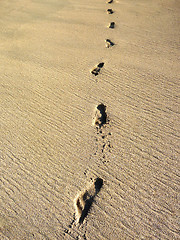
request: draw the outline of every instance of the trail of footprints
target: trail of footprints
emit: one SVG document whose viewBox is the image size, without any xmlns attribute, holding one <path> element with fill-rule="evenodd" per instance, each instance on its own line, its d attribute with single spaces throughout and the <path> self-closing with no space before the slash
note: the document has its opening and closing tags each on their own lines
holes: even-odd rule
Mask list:
<svg viewBox="0 0 180 240">
<path fill-rule="evenodd" d="M 103 68 L 104 64 L 103 62 L 102 62 L 98 64 L 90 71 L 94 76 L 98 76 L 102 68 Z M 110 48 L 116 44 L 109 39 L 105 39 L 105 46 L 106 48 Z M 115 27 L 115 22 L 110 22 L 108 26 L 107 27 L 111 29 L 114 29 Z M 111 9 L 108 9 L 105 11 L 109 14 L 113 14 L 115 12 Z M 109 4 L 113 3 L 113 0 L 110 0 L 105 3 Z"/>
<path fill-rule="evenodd" d="M 100 104 L 96 107 L 93 121 L 93 125 L 96 126 L 97 133 L 96 140 L 96 151 L 93 155 L 97 155 L 103 164 L 106 163 L 108 163 L 108 159 L 107 156 L 112 150 L 112 145 L 110 139 L 112 134 L 110 130 L 109 132 L 110 127 L 109 122 L 110 121 L 106 111 L 106 107 L 104 104 Z"/>
<path fill-rule="evenodd" d="M 77 239 L 82 239 L 86 240 L 87 238 L 86 234 L 87 228 L 87 222 L 84 221 L 88 214 L 95 198 L 101 189 L 103 185 L 103 181 L 100 177 L 93 180 L 91 178 L 91 183 L 82 191 L 78 193 L 74 200 L 74 204 L 75 212 L 72 220 L 68 227 L 64 231 L 64 236 L 68 235 L 72 238 Z M 97 132 L 96 139 L 96 150 L 94 154 L 101 160 L 102 164 L 108 164 L 107 153 L 111 153 L 112 146 L 110 141 L 111 131 L 109 131 L 109 120 L 106 109 L 106 105 L 102 104 L 97 105 L 95 109 L 94 117 L 92 123 L 96 128 Z M 95 76 L 98 76 L 104 66 L 104 62 L 101 62 L 94 67 L 90 72 Z M 115 45 L 110 39 L 105 39 L 105 45 L 107 49 Z M 110 22 L 107 28 L 114 29 L 115 27 L 115 22 Z M 113 14 L 115 12 L 110 8 L 105 11 L 109 14 Z M 112 4 L 114 0 L 110 0 L 105 3 Z M 79 232 L 82 232 L 80 237 Z M 84 174 L 86 175 L 86 171 Z"/>
</svg>

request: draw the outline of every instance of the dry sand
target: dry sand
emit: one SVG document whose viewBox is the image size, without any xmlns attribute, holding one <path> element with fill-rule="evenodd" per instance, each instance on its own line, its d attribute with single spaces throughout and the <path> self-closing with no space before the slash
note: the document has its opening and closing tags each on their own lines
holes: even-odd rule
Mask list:
<svg viewBox="0 0 180 240">
<path fill-rule="evenodd" d="M 0 141 L 1 145 L 0 166 L 1 181 L 0 196 L 0 239 L 20 240 L 25 239 L 86 239 L 91 240 L 120 239 L 180 239 L 178 220 L 179 154 L 178 141 L 180 129 L 178 125 L 179 111 L 178 107 L 179 45 L 180 29 L 179 24 L 180 0 L 119 0 L 109 4 L 104 0 L 0 0 L 0 99 L 1 103 L 0 114 L 1 130 Z M 91 207 L 80 226 L 75 219 L 74 200 L 76 196 L 85 196 L 80 194 L 87 194 L 83 204 L 78 203 L 81 211 L 87 200 L 93 195 Z M 92 124 L 95 118 L 101 117 L 95 109 L 100 104 L 106 105 L 107 123 L 100 127 Z M 93 189 L 92 181 L 98 177 L 104 181 L 101 190 L 90 194 L 88 189 Z M 107 39 L 115 44 L 106 48 Z M 114 14 L 107 14 L 106 9 L 113 9 Z M 113 29 L 107 27 L 112 22 L 116 23 Z M 96 76 L 90 72 L 96 68 Z"/>
</svg>

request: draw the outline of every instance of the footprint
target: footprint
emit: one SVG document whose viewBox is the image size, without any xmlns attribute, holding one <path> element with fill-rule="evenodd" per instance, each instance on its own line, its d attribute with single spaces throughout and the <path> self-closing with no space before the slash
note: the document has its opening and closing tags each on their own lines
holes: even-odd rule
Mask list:
<svg viewBox="0 0 180 240">
<path fill-rule="evenodd" d="M 74 205 L 76 213 L 75 212 L 76 219 L 76 223 L 80 223 L 79 224 L 83 223 L 84 220 L 86 216 L 87 216 L 93 202 L 96 195 L 97 195 L 101 188 L 103 184 L 103 180 L 100 178 L 96 178 L 92 184 L 87 188 L 84 191 L 80 192 L 74 200 Z"/>
<path fill-rule="evenodd" d="M 107 9 L 107 14 L 113 14 L 115 12 L 111 9 Z"/>
<path fill-rule="evenodd" d="M 93 125 L 95 125 L 99 127 L 100 128 L 102 128 L 100 127 L 107 123 L 107 120 L 106 107 L 104 104 L 99 104 L 96 108 L 95 116 L 93 120 Z"/>
<path fill-rule="evenodd" d="M 107 1 L 106 3 L 110 4 L 114 1 L 112 0 Z"/>
<path fill-rule="evenodd" d="M 99 74 L 101 69 L 104 65 L 103 61 L 102 63 L 100 63 L 90 72 L 96 76 Z"/>
<path fill-rule="evenodd" d="M 106 39 L 105 41 L 106 45 L 106 48 L 109 48 L 115 45 L 110 39 Z"/>
<path fill-rule="evenodd" d="M 113 29 L 115 26 L 115 22 L 111 22 L 108 27 Z"/>
</svg>

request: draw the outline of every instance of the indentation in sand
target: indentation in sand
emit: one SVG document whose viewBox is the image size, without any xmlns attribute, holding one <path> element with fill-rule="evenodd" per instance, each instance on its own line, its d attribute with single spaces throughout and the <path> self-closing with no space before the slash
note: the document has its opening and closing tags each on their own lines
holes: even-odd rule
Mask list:
<svg viewBox="0 0 180 240">
<path fill-rule="evenodd" d="M 108 28 L 109 28 L 113 29 L 115 26 L 115 22 L 111 22 L 110 24 L 109 22 Z"/>
<path fill-rule="evenodd" d="M 109 4 L 113 3 L 113 0 L 108 0 L 110 1 L 105 2 Z"/>
<path fill-rule="evenodd" d="M 107 14 L 113 14 L 115 12 L 111 9 L 107 9 Z"/>
<path fill-rule="evenodd" d="M 107 123 L 107 119 L 106 106 L 103 104 L 99 104 L 96 108 L 95 115 L 93 119 L 93 125 L 95 125 L 100 128 L 102 128 L 100 127 Z"/>
<path fill-rule="evenodd" d="M 96 195 L 97 195 L 101 188 L 103 184 L 103 180 L 100 178 L 96 178 L 92 184 L 83 191 L 78 194 L 74 200 L 75 214 L 76 219 L 76 223 L 83 223 L 84 220 L 86 216 L 87 216 L 93 202 Z"/>
<path fill-rule="evenodd" d="M 102 62 L 100 63 L 92 70 L 91 71 L 92 74 L 96 76 L 99 74 L 101 69 L 104 65 L 104 63 Z"/>
<path fill-rule="evenodd" d="M 110 39 L 106 39 L 105 41 L 106 45 L 106 48 L 109 48 L 115 45 Z"/>
</svg>

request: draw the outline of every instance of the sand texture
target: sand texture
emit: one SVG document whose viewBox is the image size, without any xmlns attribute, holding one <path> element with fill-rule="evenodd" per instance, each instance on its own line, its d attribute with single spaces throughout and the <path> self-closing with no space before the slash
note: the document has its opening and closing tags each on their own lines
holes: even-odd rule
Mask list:
<svg viewBox="0 0 180 240">
<path fill-rule="evenodd" d="M 179 48 L 180 30 L 180 0 L 116 0 L 112 1 L 98 0 L 0 0 L 0 156 L 0 240 L 45 240 L 62 239 L 103 240 L 156 239 L 169 240 L 180 239 L 179 224 L 179 156 L 179 98 L 180 54 Z"/>
</svg>

